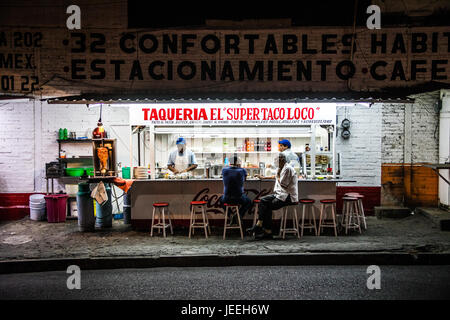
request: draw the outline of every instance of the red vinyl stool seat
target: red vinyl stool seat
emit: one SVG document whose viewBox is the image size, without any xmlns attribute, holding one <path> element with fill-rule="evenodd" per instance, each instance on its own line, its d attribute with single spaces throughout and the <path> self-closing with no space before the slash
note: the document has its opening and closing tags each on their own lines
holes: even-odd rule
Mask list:
<svg viewBox="0 0 450 320">
<path fill-rule="evenodd" d="M 170 204 L 166 202 L 162 202 L 160 203 L 153 203 L 153 206 L 156 207 L 166 207 Z"/>
<path fill-rule="evenodd" d="M 303 204 L 310 203 L 315 203 L 315 200 L 311 199 L 300 199 L 299 202 Z"/>
<path fill-rule="evenodd" d="M 190 204 L 193 205 L 204 205 L 208 203 L 205 201 L 191 201 Z"/>
<path fill-rule="evenodd" d="M 336 200 L 334 199 L 324 199 L 319 201 L 322 203 L 336 203 Z"/>
</svg>

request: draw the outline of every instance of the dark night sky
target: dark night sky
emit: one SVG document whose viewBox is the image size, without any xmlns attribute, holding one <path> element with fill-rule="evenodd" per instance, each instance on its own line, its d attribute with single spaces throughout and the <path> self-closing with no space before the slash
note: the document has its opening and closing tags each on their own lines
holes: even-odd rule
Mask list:
<svg viewBox="0 0 450 320">
<path fill-rule="evenodd" d="M 299 0 L 295 1 L 278 0 L 269 2 L 236 0 L 222 1 L 195 1 L 173 2 L 169 0 L 157 2 L 155 1 L 147 2 L 135 0 L 128 0 L 129 27 L 166 27 L 189 26 L 199 26 L 204 25 L 206 19 L 221 19 L 238 21 L 244 19 L 271 19 L 290 18 L 293 26 L 310 26 L 314 25 L 327 26 L 353 26 L 354 6 L 354 0 L 346 0 L 342 1 L 330 0 L 303 1 Z M 365 25 L 367 15 L 365 11 L 370 2 L 369 0 L 359 0 L 358 4 L 357 25 Z"/>
</svg>

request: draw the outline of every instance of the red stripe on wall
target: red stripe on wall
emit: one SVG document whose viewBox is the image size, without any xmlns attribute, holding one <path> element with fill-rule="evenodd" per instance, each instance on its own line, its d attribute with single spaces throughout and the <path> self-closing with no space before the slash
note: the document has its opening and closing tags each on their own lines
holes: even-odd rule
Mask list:
<svg viewBox="0 0 450 320">
<path fill-rule="evenodd" d="M 29 205 L 29 197 L 34 194 L 43 194 L 41 193 L 0 193 L 0 221 L 13 220 L 18 220 L 30 214 Z"/>
<path fill-rule="evenodd" d="M 342 211 L 342 203 L 343 205 L 342 197 L 346 194 L 344 193 L 355 192 L 364 195 L 363 203 L 365 215 L 374 215 L 374 206 L 380 206 L 381 200 L 381 187 L 351 187 L 336 187 L 337 210 L 340 214 Z"/>
</svg>

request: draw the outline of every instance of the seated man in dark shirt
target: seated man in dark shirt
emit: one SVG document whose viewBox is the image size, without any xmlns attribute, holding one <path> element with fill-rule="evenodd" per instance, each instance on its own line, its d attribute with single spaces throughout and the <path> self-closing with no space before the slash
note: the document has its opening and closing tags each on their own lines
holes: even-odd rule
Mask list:
<svg viewBox="0 0 450 320">
<path fill-rule="evenodd" d="M 224 186 L 224 193 L 220 200 L 221 203 L 240 204 L 241 206 L 239 210 L 241 219 L 245 214 L 252 206 L 252 202 L 247 196 L 244 192 L 244 183 L 246 179 L 247 174 L 246 170 L 240 167 L 240 161 L 236 154 L 234 155 L 231 160 L 230 166 L 223 168 L 222 173 L 223 180 Z"/>
</svg>

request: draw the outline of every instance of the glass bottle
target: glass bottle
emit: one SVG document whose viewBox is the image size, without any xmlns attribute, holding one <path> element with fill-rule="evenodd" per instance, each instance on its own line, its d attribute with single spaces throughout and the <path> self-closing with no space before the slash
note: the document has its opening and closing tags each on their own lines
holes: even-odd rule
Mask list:
<svg viewBox="0 0 450 320">
<path fill-rule="evenodd" d="M 98 122 L 97 127 L 93 130 L 92 137 L 94 139 L 98 139 L 107 138 L 107 134 L 104 128 L 102 123 L 100 122 Z"/>
</svg>

